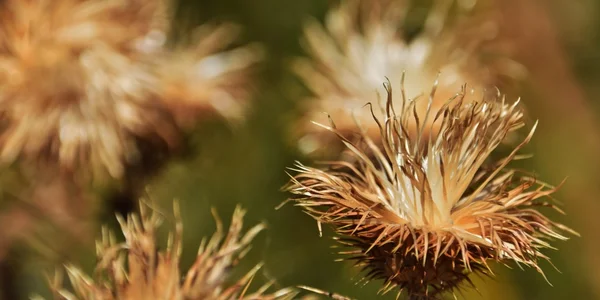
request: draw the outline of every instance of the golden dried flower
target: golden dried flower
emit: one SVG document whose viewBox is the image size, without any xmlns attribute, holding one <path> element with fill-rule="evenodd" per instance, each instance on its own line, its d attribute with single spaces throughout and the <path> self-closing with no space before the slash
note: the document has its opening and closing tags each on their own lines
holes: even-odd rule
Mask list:
<svg viewBox="0 0 600 300">
<path fill-rule="evenodd" d="M 295 295 L 292 289 L 283 289 L 270 293 L 266 293 L 272 283 L 266 284 L 253 293 L 249 292 L 250 283 L 262 265 L 257 265 L 243 277 L 230 285 L 229 274 L 250 249 L 250 243 L 255 236 L 264 229 L 264 225 L 257 225 L 242 234 L 243 219 L 245 211 L 238 206 L 234 212 L 228 233 L 224 236 L 222 223 L 214 211 L 217 227 L 215 234 L 208 240 L 204 239 L 200 246 L 196 260 L 186 274 L 181 274 L 179 266 L 182 247 L 182 225 L 179 219 L 178 208 L 175 209 L 177 221 L 174 232 L 170 235 L 167 249 L 163 251 L 157 250 L 156 232 L 161 222 L 161 215 L 155 211 L 149 216 L 146 206 L 141 205 L 141 216 L 131 215 L 126 220 L 118 218 L 126 242 L 118 243 L 113 235 L 104 230 L 102 240 L 97 243 L 98 262 L 93 280 L 73 265 L 66 267 L 73 289 L 73 293 L 62 287 L 61 277 L 57 276 L 53 284 L 56 299 L 125 299 L 129 300 L 146 299 L 168 300 L 177 299 L 256 299 L 289 299 Z"/>
<path fill-rule="evenodd" d="M 196 47 L 173 50 L 166 47 L 166 33 L 169 29 L 167 9 L 163 0 L 5 0 L 0 5 L 0 113 L 2 124 L 0 140 L 0 159 L 10 162 L 19 157 L 31 160 L 44 159 L 68 170 L 91 169 L 97 173 L 107 171 L 112 177 L 121 177 L 124 171 L 124 164 L 135 163 L 139 158 L 137 143 L 140 139 L 164 143 L 172 147 L 178 144 L 180 130 L 178 122 L 183 112 L 208 109 L 223 112 L 229 108 L 242 87 L 236 85 L 256 60 L 254 48 L 244 47 L 230 51 L 223 50 L 230 44 L 233 33 L 229 25 L 210 27 L 215 33 L 205 33 Z M 223 108 L 224 99 L 229 106 Z"/>
<path fill-rule="evenodd" d="M 439 133 L 435 136 L 418 135 L 416 139 L 409 137 L 407 126 L 412 122 L 416 123 L 418 132 L 422 132 L 427 123 L 413 113 L 414 102 L 402 110 L 397 110 L 392 99 L 391 87 L 387 84 L 388 94 L 384 119 L 375 118 L 374 124 L 379 127 L 381 143 L 377 144 L 361 126 L 361 141 L 355 142 L 345 137 L 335 127 L 322 126 L 338 135 L 350 152 L 351 160 L 328 163 L 329 170 L 322 170 L 298 164 L 288 190 L 296 195 L 293 200 L 320 223 L 332 224 L 340 237 L 339 242 L 355 249 L 344 252 L 367 272 L 365 280 L 382 279 L 385 283 L 381 290 L 385 293 L 397 288 L 408 293 L 414 299 L 435 298 L 445 291 L 453 290 L 462 282 L 469 282 L 468 275 L 472 272 L 489 270 L 488 261 L 514 262 L 532 267 L 542 272 L 537 260 L 549 258 L 540 251 L 551 247 L 546 240 L 553 238 L 564 240 L 563 232 L 574 232 L 564 226 L 552 221 L 538 211 L 537 207 L 555 207 L 545 200 L 555 189 L 515 170 L 505 168 L 515 158 L 518 150 L 530 140 L 534 130 L 506 157 L 490 168 L 482 167 L 484 161 L 512 129 L 522 126 L 522 114 L 516 104 L 510 105 L 495 99 L 464 103 L 463 96 L 450 100 L 438 113 L 424 116 L 440 122 Z"/>
<path fill-rule="evenodd" d="M 192 35 L 196 44 L 189 46 L 177 46 L 161 61 L 158 72 L 162 77 L 164 89 L 164 101 L 179 123 L 189 122 L 190 116 L 193 118 L 199 112 L 216 112 L 230 119 L 242 119 L 246 104 L 239 99 L 247 99 L 250 95 L 248 87 L 250 79 L 249 72 L 261 57 L 261 48 L 257 45 L 250 45 L 233 49 L 228 51 L 222 49 L 233 42 L 241 29 L 237 26 L 232 24 L 205 24 L 196 29 Z M 192 113 L 189 108 L 193 108 Z"/>
<path fill-rule="evenodd" d="M 439 79 L 437 95 L 430 109 L 435 111 L 441 107 L 447 99 L 460 92 L 463 83 L 468 81 L 475 90 L 493 89 L 494 85 L 489 80 L 492 71 L 478 59 L 477 50 L 481 40 L 486 39 L 494 25 L 483 20 L 467 19 L 449 20 L 450 11 L 453 1 L 435 1 L 425 21 L 423 30 L 409 41 L 403 32 L 410 1 L 368 0 L 342 1 L 339 7 L 330 11 L 326 17 L 325 28 L 314 21 L 308 23 L 305 32 L 305 44 L 310 57 L 298 60 L 294 67 L 316 98 L 310 105 L 308 117 L 312 120 L 323 119 L 322 112 L 326 112 L 335 119 L 338 129 L 342 131 L 351 131 L 355 123 L 349 112 L 355 113 L 358 120 L 369 121 L 370 113 L 360 109 L 365 103 L 363 99 L 371 99 L 376 91 L 384 95 L 381 83 L 387 77 L 396 91 L 404 85 L 407 98 L 413 99 L 428 92 L 433 82 Z M 301 140 L 300 147 L 311 153 L 323 137 L 309 129 L 302 129 L 310 133 Z M 428 109 L 425 101 L 415 108 L 422 118 Z M 364 128 L 376 136 L 378 131 L 374 124 L 366 124 Z M 469 95 L 464 99 L 475 101 L 476 97 Z M 377 117 L 385 116 L 375 109 Z M 401 107 L 400 98 L 393 100 Z M 403 73 L 408 75 L 404 84 Z"/>
</svg>

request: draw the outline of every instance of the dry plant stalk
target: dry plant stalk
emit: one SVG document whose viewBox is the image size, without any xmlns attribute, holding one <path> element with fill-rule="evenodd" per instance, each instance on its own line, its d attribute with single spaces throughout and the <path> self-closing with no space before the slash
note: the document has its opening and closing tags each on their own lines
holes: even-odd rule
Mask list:
<svg viewBox="0 0 600 300">
<path fill-rule="evenodd" d="M 489 168 L 483 165 L 485 160 L 512 130 L 522 126 L 522 113 L 515 104 L 509 105 L 497 99 L 482 99 L 477 102 L 464 103 L 464 93 L 450 100 L 435 114 L 428 114 L 421 120 L 416 113 L 414 101 L 401 110 L 393 104 L 391 87 L 388 83 L 385 119 L 378 118 L 373 115 L 374 123 L 380 130 L 380 143 L 374 141 L 363 126 L 359 126 L 362 138 L 356 143 L 345 136 L 334 126 L 319 125 L 339 136 L 349 151 L 351 160 L 327 162 L 328 169 L 324 170 L 297 164 L 294 175 L 287 189 L 295 195 L 292 200 L 318 221 L 319 227 L 323 223 L 332 225 L 339 235 L 338 242 L 352 249 L 340 252 L 346 259 L 353 260 L 366 271 L 364 280 L 381 279 L 385 283 L 379 292 L 386 293 L 396 289 L 407 292 L 412 299 L 435 299 L 446 291 L 453 291 L 465 282 L 470 282 L 468 276 L 473 272 L 492 273 L 487 262 L 515 263 L 532 267 L 543 274 L 538 264 L 539 259 L 550 259 L 540 251 L 550 247 L 549 239 L 566 240 L 565 233 L 577 234 L 564 226 L 554 222 L 537 210 L 538 206 L 559 209 L 546 200 L 556 189 L 521 172 L 507 168 L 507 164 L 518 157 L 517 153 L 531 138 L 535 129 L 508 156 Z M 420 134 L 426 130 L 428 117 L 440 122 L 439 135 L 426 137 L 422 134 L 413 139 L 408 133 L 408 124 L 415 123 Z"/>
<path fill-rule="evenodd" d="M 81 191 L 78 187 L 59 177 L 45 176 L 36 181 L 28 182 L 29 188 L 13 195 L 11 192 L 2 191 L 0 202 L 2 209 L 0 213 L 0 226 L 4 229 L 0 235 L 0 261 L 4 260 L 17 241 L 25 242 L 34 250 L 43 253 L 47 259 L 55 259 L 66 250 L 74 248 L 73 242 L 86 243 L 93 241 L 87 234 L 91 226 L 90 217 L 93 210 L 95 199 L 90 195 Z"/>
<path fill-rule="evenodd" d="M 253 45 L 227 50 L 237 31 L 232 25 L 205 25 L 198 29 L 198 43 L 190 47 L 167 47 L 166 38 L 169 27 L 169 14 L 165 0 L 5 0 L 0 5 L 0 119 L 2 123 L 0 134 L 0 158 L 8 163 L 20 158 L 26 161 L 43 161 L 69 171 L 82 170 L 119 177 L 124 174 L 124 165 L 139 162 L 138 140 L 143 140 L 175 147 L 179 143 L 181 126 L 188 123 L 190 118 L 202 112 L 212 111 L 230 117 L 240 117 L 242 101 L 246 96 L 246 75 L 259 58 L 261 52 Z"/>
<path fill-rule="evenodd" d="M 462 10 L 457 17 L 452 18 L 452 1 L 435 1 L 426 18 L 423 29 L 414 39 L 408 40 L 403 31 L 411 1 L 372 0 L 351 0 L 343 2 L 327 14 L 324 27 L 313 20 L 306 25 L 304 42 L 310 57 L 297 60 L 293 67 L 315 96 L 308 109 L 310 120 L 322 120 L 324 111 L 334 118 L 340 132 L 351 132 L 355 126 L 349 110 L 365 123 L 364 127 L 375 138 L 378 134 L 378 128 L 369 122 L 370 116 L 368 112 L 360 109 L 364 104 L 364 99 L 370 99 L 376 92 L 385 95 L 381 82 L 388 78 L 395 90 L 399 90 L 401 85 L 405 87 L 406 96 L 411 99 L 428 93 L 433 81 L 439 80 L 437 95 L 430 109 L 437 110 L 451 97 L 460 91 L 464 82 L 468 82 L 476 90 L 494 90 L 497 65 L 510 65 L 514 64 L 498 54 L 494 60 L 483 61 L 478 50 L 482 42 L 493 37 L 496 26 L 487 19 L 473 16 Z M 308 133 L 300 143 L 300 147 L 306 152 L 311 152 L 320 145 L 325 137 L 309 128 L 301 128 Z M 423 118 L 428 108 L 425 101 L 416 106 L 418 114 Z M 464 101 L 477 101 L 477 95 L 467 94 Z M 386 114 L 375 109 L 376 115 L 380 118 Z M 400 97 L 393 100 L 398 106 L 402 105 Z M 402 79 L 406 72 L 406 83 Z M 414 129 L 414 123 L 408 129 Z"/>
<path fill-rule="evenodd" d="M 250 292 L 249 288 L 252 280 L 262 265 L 257 265 L 243 277 L 230 284 L 230 273 L 250 249 L 253 238 L 265 228 L 261 223 L 249 229 L 246 233 L 242 233 L 244 210 L 239 207 L 235 209 L 229 230 L 225 236 L 222 223 L 213 209 L 217 230 L 211 238 L 202 241 L 195 261 L 185 275 L 181 273 L 179 265 L 182 248 L 182 225 L 176 204 L 175 215 L 176 219 L 175 232 L 169 236 L 167 248 L 163 251 L 157 250 L 156 232 L 162 221 L 162 216 L 156 211 L 149 213 L 148 208 L 142 203 L 140 216 L 130 215 L 125 219 L 117 217 L 126 241 L 122 243 L 116 242 L 115 236 L 104 228 L 101 240 L 97 242 L 98 261 L 93 279 L 75 266 L 69 265 L 66 268 L 73 290 L 72 292 L 63 287 L 62 278 L 58 273 L 52 284 L 56 299 L 125 299 L 129 300 L 146 299 L 215 299 L 251 299 L 260 300 L 292 298 L 295 294 L 293 289 L 282 289 L 269 293 L 272 282 L 266 284 L 254 292 Z"/>
</svg>

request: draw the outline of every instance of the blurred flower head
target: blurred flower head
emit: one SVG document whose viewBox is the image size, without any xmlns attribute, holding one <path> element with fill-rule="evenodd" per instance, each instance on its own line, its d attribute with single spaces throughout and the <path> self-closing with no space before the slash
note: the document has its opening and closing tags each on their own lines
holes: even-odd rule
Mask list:
<svg viewBox="0 0 600 300">
<path fill-rule="evenodd" d="M 370 120 L 370 112 L 360 108 L 366 104 L 365 99 L 373 99 L 374 94 L 386 95 L 381 83 L 387 78 L 395 89 L 399 90 L 400 85 L 404 85 L 407 100 L 427 94 L 433 82 L 438 81 L 438 91 L 430 109 L 438 110 L 450 96 L 459 93 L 464 82 L 469 82 L 470 87 L 479 91 L 494 90 L 493 76 L 494 68 L 480 60 L 478 48 L 483 40 L 491 38 L 496 27 L 486 19 L 467 16 L 464 5 L 456 5 L 461 12 L 457 16 L 453 15 L 453 1 L 434 1 L 422 28 L 415 37 L 408 37 L 405 26 L 411 10 L 411 1 L 367 0 L 344 1 L 327 14 L 324 27 L 313 20 L 306 25 L 304 42 L 310 57 L 297 60 L 293 67 L 317 99 L 310 104 L 308 119 L 323 120 L 323 111 L 335 118 L 339 131 L 350 131 L 354 126 L 353 113 L 359 120 Z M 306 152 L 312 152 L 322 138 L 320 134 L 304 128 L 309 134 L 302 139 L 300 146 Z M 424 116 L 427 109 L 427 101 L 421 103 L 415 108 L 420 117 Z M 365 128 L 376 135 L 378 131 L 374 124 L 366 124 Z M 475 100 L 473 96 L 467 95 L 464 101 Z M 401 97 L 397 97 L 393 100 L 400 106 Z M 376 108 L 377 117 L 383 117 Z"/>
<path fill-rule="evenodd" d="M 166 250 L 158 250 L 156 236 L 162 217 L 158 212 L 153 212 L 149 215 L 148 208 L 141 204 L 141 216 L 131 215 L 126 219 L 118 218 L 125 239 L 124 243 L 117 243 L 114 235 L 103 229 L 103 238 L 97 244 L 98 261 L 93 279 L 74 266 L 66 266 L 73 292 L 62 287 L 61 276 L 57 276 L 53 284 L 56 299 L 126 299 L 130 300 L 141 299 L 215 299 L 290 299 L 294 294 L 292 289 L 283 289 L 268 293 L 271 283 L 264 285 L 254 292 L 249 289 L 250 283 L 261 266 L 257 265 L 243 277 L 232 283 L 230 273 L 250 249 L 250 243 L 255 236 L 264 229 L 264 225 L 257 225 L 249 229 L 246 233 L 242 233 L 243 219 L 245 211 L 238 207 L 234 212 L 228 233 L 224 235 L 222 223 L 213 211 L 217 224 L 217 230 L 210 239 L 202 241 L 195 261 L 186 273 L 182 274 L 179 267 L 182 248 L 182 226 L 180 219 L 176 221 L 175 231 L 170 235 Z M 176 208 L 176 218 L 180 217 Z"/>
<path fill-rule="evenodd" d="M 573 232 L 567 228 L 552 221 L 537 210 L 538 206 L 556 208 L 545 199 L 556 190 L 518 171 L 506 168 L 507 164 L 517 157 L 517 151 L 530 140 L 534 130 L 508 156 L 489 168 L 482 164 L 510 131 L 522 125 L 522 114 L 516 104 L 510 105 L 496 99 L 481 99 L 475 102 L 464 102 L 464 94 L 450 100 L 435 114 L 426 114 L 425 119 L 430 118 L 439 123 L 439 133 L 435 136 L 419 135 L 415 138 L 409 137 L 408 125 L 415 122 L 419 133 L 427 126 L 426 120 L 418 120 L 412 108 L 413 102 L 401 111 L 392 98 L 391 86 L 387 84 L 388 92 L 384 119 L 374 118 L 374 125 L 379 128 L 380 144 L 374 141 L 364 127 L 360 126 L 362 139 L 355 143 L 332 126 L 322 126 L 338 135 L 350 152 L 352 160 L 331 162 L 327 171 L 298 164 L 288 189 L 296 196 L 292 199 L 320 223 L 332 224 L 339 236 L 339 241 L 352 249 L 344 252 L 366 271 L 365 280 L 380 279 L 385 281 L 381 291 L 385 293 L 397 288 L 417 299 L 439 296 L 443 292 L 455 289 L 462 282 L 469 282 L 468 275 L 472 272 L 489 270 L 488 261 L 513 262 L 532 267 L 542 273 L 537 260 L 549 258 L 540 251 L 544 248 L 551 248 L 548 239 L 566 239 L 562 232 Z"/>
<path fill-rule="evenodd" d="M 7 0 L 0 5 L 0 116 L 2 124 L 0 140 L 0 157 L 8 163 L 18 158 L 35 161 L 56 162 L 65 170 L 92 170 L 97 174 L 106 171 L 113 177 L 123 176 L 124 164 L 136 163 L 139 159 L 136 140 L 149 140 L 173 147 L 178 144 L 182 120 L 189 120 L 190 112 L 214 111 L 225 115 L 230 109 L 236 117 L 240 112 L 233 100 L 241 100 L 245 95 L 239 91 L 245 88 L 238 84 L 259 55 L 255 47 L 243 47 L 229 51 L 225 50 L 235 34 L 229 25 L 204 27 L 209 30 L 195 46 L 182 49 L 170 49 L 166 44 L 169 16 L 165 0 L 59 0 L 55 1 Z"/>
</svg>

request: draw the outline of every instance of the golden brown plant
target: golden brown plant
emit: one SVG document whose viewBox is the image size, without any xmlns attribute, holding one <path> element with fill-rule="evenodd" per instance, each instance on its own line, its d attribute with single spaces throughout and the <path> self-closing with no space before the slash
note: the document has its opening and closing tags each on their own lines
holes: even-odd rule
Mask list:
<svg viewBox="0 0 600 300">
<path fill-rule="evenodd" d="M 293 289 L 282 289 L 268 294 L 272 282 L 260 287 L 256 292 L 250 292 L 249 287 L 261 265 L 257 265 L 243 277 L 232 283 L 229 277 L 230 273 L 250 249 L 251 240 L 265 227 L 261 224 L 250 228 L 246 233 L 242 233 L 243 219 L 245 211 L 238 206 L 234 212 L 228 233 L 224 235 L 222 223 L 213 210 L 218 229 L 210 239 L 202 241 L 195 261 L 185 275 L 181 273 L 179 265 L 182 248 L 182 225 L 180 221 L 177 205 L 175 211 L 176 222 L 175 231 L 169 237 L 167 248 L 159 251 L 156 238 L 157 230 L 161 223 L 162 217 L 156 210 L 149 215 L 148 208 L 141 204 L 141 216 L 131 215 L 126 219 L 117 217 L 126 240 L 122 243 L 117 242 L 115 236 L 104 229 L 102 235 L 102 239 L 97 244 L 98 261 L 93 279 L 79 269 L 70 265 L 66 267 L 73 290 L 72 292 L 62 287 L 61 276 L 56 277 L 53 284 L 56 299 L 125 299 L 129 300 L 146 299 L 168 300 L 179 299 L 256 299 L 288 299 L 294 296 Z"/>
<path fill-rule="evenodd" d="M 140 159 L 137 144 L 140 139 L 163 143 L 173 148 L 179 141 L 181 121 L 189 120 L 190 112 L 209 110 L 240 115 L 233 101 L 243 97 L 241 81 L 258 57 L 257 49 L 251 46 L 225 51 L 235 33 L 230 25 L 201 27 L 200 41 L 193 47 L 172 50 L 166 46 L 169 16 L 164 0 L 5 0 L 0 5 L 0 116 L 2 124 L 0 140 L 0 159 L 10 162 L 21 156 L 26 160 L 57 162 L 61 168 L 69 170 L 92 170 L 97 174 L 106 171 L 113 177 L 123 176 L 124 164 L 133 164 Z"/>
<path fill-rule="evenodd" d="M 385 95 L 381 82 L 387 78 L 397 91 L 403 84 L 407 98 L 413 99 L 420 95 L 427 94 L 433 82 L 438 80 L 438 91 L 431 108 L 435 111 L 441 107 L 447 99 L 460 92 L 463 82 L 469 82 L 471 87 L 479 91 L 494 90 L 495 84 L 493 77 L 495 71 L 490 62 L 483 63 L 478 52 L 481 42 L 492 37 L 496 25 L 483 18 L 475 18 L 460 12 L 459 17 L 452 18 L 452 1 L 435 1 L 425 21 L 423 30 L 409 40 L 404 32 L 411 1 L 371 0 L 346 0 L 326 15 L 325 29 L 315 21 L 309 22 L 305 30 L 305 44 L 310 57 L 295 62 L 294 69 L 304 81 L 316 98 L 310 105 L 308 117 L 312 120 L 323 120 L 323 111 L 335 118 L 339 131 L 352 131 L 354 120 L 350 116 L 354 113 L 372 135 L 377 136 L 378 128 L 368 122 L 370 114 L 360 107 L 365 105 L 364 99 L 371 99 L 376 92 Z M 309 132 L 299 144 L 304 151 L 310 152 L 319 146 L 322 136 L 308 129 L 302 129 Z M 416 109 L 421 118 L 426 114 L 427 102 L 420 102 Z M 385 116 L 378 109 L 374 110 L 378 117 Z M 495 62 L 511 63 L 498 57 Z M 468 95 L 465 100 L 476 100 L 475 96 Z M 396 98 L 395 102 L 399 107 L 401 98 Z M 406 82 L 402 82 L 406 72 Z"/>
<path fill-rule="evenodd" d="M 575 233 L 569 229 L 552 221 L 537 210 L 538 206 L 558 209 L 546 199 L 556 189 L 505 166 L 517 157 L 517 151 L 530 140 L 534 131 L 506 157 L 489 169 L 482 166 L 486 159 L 511 130 L 522 126 L 522 114 L 516 104 L 508 105 L 497 99 L 481 99 L 477 102 L 464 103 L 464 94 L 448 101 L 437 113 L 424 116 L 440 122 L 439 135 L 425 137 L 423 133 L 428 122 L 415 116 L 413 107 L 419 104 L 403 99 L 410 104 L 400 111 L 392 99 L 391 86 L 387 84 L 388 94 L 384 120 L 374 116 L 374 123 L 380 130 L 380 145 L 374 141 L 363 126 L 359 126 L 362 139 L 357 143 L 346 137 L 334 126 L 321 126 L 337 134 L 349 151 L 352 160 L 329 162 L 327 171 L 298 164 L 288 189 L 296 196 L 292 199 L 319 222 L 332 225 L 338 233 L 340 242 L 353 249 L 342 252 L 366 271 L 365 280 L 380 279 L 385 282 L 380 292 L 386 293 L 396 288 L 405 291 L 414 299 L 436 298 L 443 292 L 453 290 L 463 282 L 469 282 L 469 273 L 489 271 L 488 261 L 511 262 L 532 267 L 542 273 L 537 260 L 549 258 L 540 251 L 544 248 L 551 248 L 547 239 L 567 239 L 561 232 Z M 415 123 L 420 134 L 416 139 L 408 136 L 409 123 Z"/>
</svg>

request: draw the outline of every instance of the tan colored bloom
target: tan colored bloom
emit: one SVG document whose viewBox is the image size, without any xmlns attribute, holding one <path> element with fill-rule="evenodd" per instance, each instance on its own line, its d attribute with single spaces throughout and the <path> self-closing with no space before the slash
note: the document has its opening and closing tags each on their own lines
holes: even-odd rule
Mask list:
<svg viewBox="0 0 600 300">
<path fill-rule="evenodd" d="M 494 91 L 491 68 L 480 62 L 477 51 L 479 44 L 493 32 L 494 24 L 481 20 L 462 18 L 450 20 L 450 9 L 453 1 L 435 1 L 425 22 L 423 30 L 409 41 L 403 31 L 409 9 L 409 1 L 371 0 L 342 1 L 339 7 L 329 12 L 325 21 L 325 28 L 313 21 L 308 23 L 305 32 L 305 45 L 311 57 L 297 61 L 294 67 L 316 98 L 309 109 L 309 120 L 324 120 L 323 111 L 332 116 L 340 131 L 351 131 L 354 126 L 352 114 L 365 123 L 365 129 L 376 136 L 379 129 L 368 121 L 371 116 L 367 110 L 361 109 L 366 103 L 363 99 L 373 99 L 375 94 L 386 95 L 381 83 L 388 78 L 394 89 L 399 90 L 402 84 L 405 88 L 406 97 L 411 99 L 428 94 L 432 84 L 437 81 L 438 90 L 430 110 L 437 111 L 447 99 L 460 92 L 464 82 L 469 82 L 469 86 L 480 93 L 486 90 Z M 300 146 L 310 153 L 319 144 L 320 134 L 306 129 L 310 134 L 303 139 Z M 421 101 L 416 110 L 421 117 L 425 115 L 428 101 Z M 384 117 L 378 106 L 374 108 L 377 117 Z M 476 100 L 476 96 L 468 95 L 464 101 Z M 395 102 L 400 107 L 400 98 L 396 96 Z M 402 83 L 404 74 L 407 82 Z"/>
<path fill-rule="evenodd" d="M 187 122 L 200 112 L 216 112 L 230 119 L 242 119 L 245 108 L 245 103 L 239 99 L 246 99 L 250 96 L 248 87 L 250 78 L 248 73 L 261 57 L 261 48 L 256 45 L 251 45 L 237 48 L 227 51 L 222 50 L 234 41 L 240 31 L 240 27 L 230 24 L 217 25 L 207 24 L 195 30 L 193 36 L 196 44 L 189 46 L 177 46 L 164 57 L 157 72 L 160 74 L 164 90 L 163 100 L 177 119 L 178 123 Z M 191 114 L 189 108 L 193 109 Z"/>
<path fill-rule="evenodd" d="M 195 261 L 186 273 L 182 274 L 179 267 L 182 245 L 182 223 L 177 219 L 175 232 L 170 235 L 166 250 L 157 250 L 156 232 L 161 223 L 162 216 L 156 211 L 149 215 L 146 207 L 141 204 L 141 216 L 131 215 L 126 220 L 118 218 L 126 242 L 117 243 L 114 235 L 103 229 L 103 238 L 97 244 L 98 261 L 93 279 L 74 266 L 66 267 L 73 288 L 72 292 L 62 287 L 61 277 L 57 276 L 53 287 L 57 299 L 94 299 L 98 300 L 119 299 L 135 300 L 148 299 L 166 300 L 181 299 L 209 299 L 213 300 L 228 299 L 290 299 L 294 294 L 292 289 L 283 289 L 270 293 L 266 293 L 271 284 L 264 285 L 255 292 L 250 292 L 249 286 L 253 278 L 261 266 L 259 265 L 232 284 L 229 277 L 231 271 L 250 249 L 250 243 L 255 236 L 264 229 L 264 225 L 257 225 L 242 234 L 244 210 L 236 207 L 228 233 L 224 235 L 222 223 L 213 210 L 217 225 L 217 231 L 210 239 L 202 241 Z"/>
<path fill-rule="evenodd" d="M 374 124 L 380 128 L 381 143 L 377 144 L 361 126 L 362 141 L 352 142 L 333 127 L 323 126 L 338 135 L 350 152 L 352 160 L 328 163 L 329 169 L 323 170 L 298 164 L 288 190 L 297 196 L 293 200 L 320 223 L 332 224 L 340 236 L 339 241 L 353 249 L 342 253 L 348 255 L 367 271 L 366 280 L 382 279 L 385 283 L 380 291 L 388 292 L 396 288 L 407 293 L 415 299 L 434 298 L 468 280 L 469 272 L 488 270 L 488 261 L 513 262 L 532 267 L 542 272 L 538 264 L 538 259 L 549 259 L 540 250 L 550 248 L 547 239 L 567 239 L 560 232 L 573 232 L 562 225 L 553 222 L 535 208 L 542 207 L 556 208 L 545 199 L 556 190 L 518 171 L 506 168 L 507 164 L 516 157 L 518 150 L 530 140 L 534 129 L 510 155 L 490 168 L 481 167 L 485 160 L 512 129 L 522 126 L 522 114 L 516 104 L 510 105 L 495 99 L 464 103 L 462 96 L 445 105 L 438 113 L 425 116 L 440 121 L 439 135 L 426 137 L 421 134 L 415 139 L 408 137 L 409 123 L 427 124 L 426 120 L 417 120 L 410 105 L 402 111 L 395 105 L 389 90 L 384 119 L 375 118 Z M 423 125 L 418 125 L 417 132 L 423 132 Z"/>
<path fill-rule="evenodd" d="M 232 107 L 233 99 L 238 99 L 242 87 L 237 85 L 249 66 L 256 61 L 256 49 L 243 47 L 229 52 L 224 50 L 229 44 L 233 33 L 229 25 L 210 27 L 215 33 L 207 32 L 196 46 L 184 49 L 170 50 L 165 44 L 168 21 L 167 9 L 163 0 L 41 0 L 6 0 L 0 6 L 0 114 L 3 126 L 0 138 L 0 157 L 5 161 L 12 161 L 19 157 L 29 160 L 57 161 L 60 167 L 70 170 L 80 169 L 105 170 L 115 178 L 123 175 L 124 165 L 139 160 L 136 141 L 141 139 L 164 143 L 172 147 L 178 144 L 181 113 L 197 110 L 216 110 L 221 113 Z"/>
</svg>

